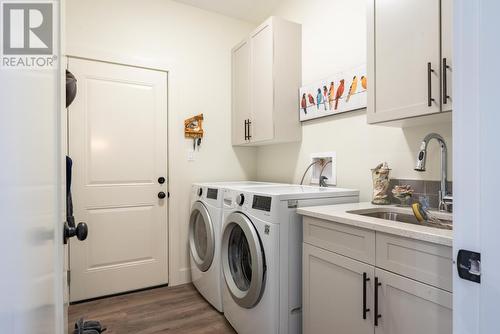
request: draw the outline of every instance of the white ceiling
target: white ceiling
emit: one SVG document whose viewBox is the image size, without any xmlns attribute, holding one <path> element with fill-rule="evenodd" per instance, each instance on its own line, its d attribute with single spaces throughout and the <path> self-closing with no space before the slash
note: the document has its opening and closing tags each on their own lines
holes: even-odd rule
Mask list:
<svg viewBox="0 0 500 334">
<path fill-rule="evenodd" d="M 280 0 L 175 0 L 175 1 L 200 8 L 207 10 L 212 11 L 231 17 L 255 23 L 259 23 L 268 17 L 278 2 Z"/>
</svg>

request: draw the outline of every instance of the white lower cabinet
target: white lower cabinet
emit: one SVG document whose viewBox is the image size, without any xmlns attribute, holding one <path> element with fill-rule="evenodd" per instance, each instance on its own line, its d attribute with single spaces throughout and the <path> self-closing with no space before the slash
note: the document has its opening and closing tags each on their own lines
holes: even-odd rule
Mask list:
<svg viewBox="0 0 500 334">
<path fill-rule="evenodd" d="M 373 295 L 374 267 L 304 243 L 303 255 L 304 259 L 303 264 L 303 325 L 304 333 L 325 334 L 335 333 L 340 334 L 373 334 L 373 323 L 371 319 L 371 310 L 366 312 L 366 319 L 364 319 L 363 300 L 365 295 L 367 305 L 373 305 Z M 363 284 L 364 273 L 367 277 L 365 294 Z"/>
<path fill-rule="evenodd" d="M 366 257 L 341 246 L 345 244 L 340 233 L 322 233 L 322 238 L 312 238 L 314 227 L 321 222 L 305 216 L 304 223 L 303 268 L 303 334 L 366 334 L 452 334 L 452 293 L 440 287 L 451 287 L 451 270 L 448 274 L 444 267 L 451 265 L 451 259 L 442 263 L 433 258 L 447 258 L 448 250 L 436 245 L 436 250 L 424 242 L 393 236 L 390 242 L 403 247 L 406 242 L 409 249 L 427 250 L 430 257 L 426 260 L 437 264 L 436 270 L 442 267 L 440 280 L 430 280 L 424 275 L 407 276 L 408 273 L 420 273 L 427 267 L 413 261 L 411 256 L 402 257 L 397 266 L 393 266 L 399 274 L 381 269 L 378 263 L 365 263 Z M 383 247 L 391 236 L 365 230 L 374 234 L 377 253 L 377 259 L 386 259 L 379 252 L 388 252 L 387 259 L 393 259 L 396 254 L 392 254 L 392 248 Z M 343 225 L 355 235 L 361 235 L 357 228 Z M 337 231 L 341 225 L 330 221 L 333 230 Z M 409 270 L 401 270 L 405 260 Z M 375 251 L 375 247 L 365 245 L 364 248 Z M 388 261 L 379 261 L 381 265 L 387 265 Z"/>
<path fill-rule="evenodd" d="M 378 324 L 375 328 L 375 334 L 452 334 L 452 294 L 448 292 L 377 268 L 375 270 L 375 276 L 380 283 L 378 287 L 378 312 L 381 317 L 378 320 Z M 349 332 L 337 332 L 340 333 L 351 333 Z"/>
</svg>

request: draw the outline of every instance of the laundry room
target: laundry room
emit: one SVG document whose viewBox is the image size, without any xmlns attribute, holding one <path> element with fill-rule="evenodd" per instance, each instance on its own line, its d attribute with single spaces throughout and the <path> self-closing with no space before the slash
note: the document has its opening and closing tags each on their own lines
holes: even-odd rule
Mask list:
<svg viewBox="0 0 500 334">
<path fill-rule="evenodd" d="M 495 316 L 485 311 L 498 291 L 492 286 L 499 274 L 494 237 L 500 230 L 491 224 L 497 186 L 495 144 L 498 140 L 493 81 L 500 68 L 495 60 L 500 51 L 489 39 L 500 25 L 493 15 L 500 5 L 492 0 L 472 4 L 466 0 L 106 0 L 44 0 L 27 2 L 0 0 L 2 23 L 0 143 L 5 161 L 0 187 L 0 210 L 8 223 L 0 243 L 5 251 L 4 301 L 0 301 L 0 326 L 16 334 L 181 333 L 200 334 L 362 334 L 488 334 L 499 328 Z"/>
</svg>

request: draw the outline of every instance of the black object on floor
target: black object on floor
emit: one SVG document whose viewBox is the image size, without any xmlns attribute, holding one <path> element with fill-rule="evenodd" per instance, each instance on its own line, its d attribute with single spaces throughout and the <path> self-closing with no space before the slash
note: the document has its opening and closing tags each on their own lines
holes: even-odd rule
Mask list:
<svg viewBox="0 0 500 334">
<path fill-rule="evenodd" d="M 106 328 L 101 325 L 99 321 L 86 321 L 82 318 L 75 323 L 75 327 L 74 334 L 98 334 L 102 333 L 107 330 L 106 329 Z"/>
</svg>

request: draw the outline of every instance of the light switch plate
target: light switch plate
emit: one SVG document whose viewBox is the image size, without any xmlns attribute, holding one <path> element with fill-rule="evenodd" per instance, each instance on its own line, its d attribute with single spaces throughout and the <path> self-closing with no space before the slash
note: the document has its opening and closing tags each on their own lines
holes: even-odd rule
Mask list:
<svg viewBox="0 0 500 334">
<path fill-rule="evenodd" d="M 188 161 L 194 161 L 195 159 L 195 154 L 194 154 L 195 152 L 191 149 L 189 149 L 187 153 L 187 157 Z"/>
<path fill-rule="evenodd" d="M 336 175 L 336 152 L 330 151 L 332 152 L 323 152 L 315 153 L 311 154 L 311 162 L 317 161 L 321 159 L 325 160 L 327 162 L 331 161 L 331 163 L 328 163 L 324 169 L 322 176 L 326 176 L 328 178 L 326 181 L 327 185 L 336 186 L 337 182 Z M 319 184 L 319 177 L 322 170 L 324 166 L 318 163 L 314 165 L 311 169 L 312 169 L 311 181 L 309 182 L 312 184 Z"/>
</svg>

